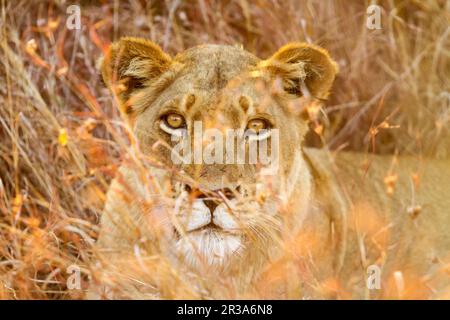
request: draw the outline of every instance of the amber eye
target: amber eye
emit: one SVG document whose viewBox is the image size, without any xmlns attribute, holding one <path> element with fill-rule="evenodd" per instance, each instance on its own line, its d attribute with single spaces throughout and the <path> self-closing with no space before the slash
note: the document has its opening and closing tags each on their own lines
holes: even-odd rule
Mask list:
<svg viewBox="0 0 450 320">
<path fill-rule="evenodd" d="M 182 127 L 184 127 L 185 123 L 184 117 L 176 113 L 170 113 L 165 117 L 165 121 L 170 128 L 174 129 L 178 129 Z"/>
<path fill-rule="evenodd" d="M 252 130 L 253 130 L 257 133 L 258 133 L 262 130 L 267 129 L 269 129 L 269 125 L 267 121 L 263 119 L 252 119 L 254 120 L 250 120 L 247 125 L 247 129 Z"/>
</svg>

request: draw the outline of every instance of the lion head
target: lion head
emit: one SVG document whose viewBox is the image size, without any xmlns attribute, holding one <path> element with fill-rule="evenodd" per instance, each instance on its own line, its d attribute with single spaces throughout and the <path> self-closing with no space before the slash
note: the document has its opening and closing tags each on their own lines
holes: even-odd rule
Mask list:
<svg viewBox="0 0 450 320">
<path fill-rule="evenodd" d="M 245 264 L 251 255 L 267 254 L 275 238 L 285 230 L 298 228 L 310 204 L 311 180 L 302 152 L 302 141 L 308 129 L 308 114 L 319 101 L 326 98 L 337 71 L 337 66 L 325 50 L 317 46 L 304 43 L 292 43 L 282 47 L 268 59 L 263 60 L 237 46 L 219 45 L 202 45 L 187 50 L 172 57 L 148 40 L 127 37 L 113 43 L 101 63 L 101 71 L 104 81 L 118 99 L 122 111 L 133 129 L 142 152 L 156 158 L 178 176 L 174 183 L 172 216 L 169 220 L 173 231 L 173 246 L 190 265 L 231 266 L 235 260 Z"/>
</svg>

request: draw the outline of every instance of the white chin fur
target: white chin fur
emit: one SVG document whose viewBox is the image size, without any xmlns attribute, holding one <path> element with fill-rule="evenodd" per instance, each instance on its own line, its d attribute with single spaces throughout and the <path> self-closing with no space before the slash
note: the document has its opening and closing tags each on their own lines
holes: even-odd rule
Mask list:
<svg viewBox="0 0 450 320">
<path fill-rule="evenodd" d="M 236 200 L 233 199 L 228 201 L 228 207 L 224 202 L 217 206 L 212 214 L 209 209 L 204 203 L 202 199 L 195 199 L 191 204 L 187 203 L 187 193 L 183 192 L 176 201 L 175 206 L 175 211 L 178 224 L 180 228 L 181 239 L 176 242 L 176 249 L 184 258 L 186 263 L 193 266 L 210 265 L 224 265 L 229 260 L 231 256 L 240 253 L 242 246 L 242 238 L 238 234 L 240 227 L 238 219 L 231 211 L 229 207 L 233 208 L 236 204 Z M 212 223 L 217 228 L 201 228 Z"/>
<path fill-rule="evenodd" d="M 242 246 L 241 236 L 223 233 L 214 229 L 207 229 L 190 233 L 178 241 L 176 245 L 178 252 L 182 254 L 186 262 L 192 266 L 205 265 L 223 265 L 232 255 L 239 254 Z"/>
</svg>

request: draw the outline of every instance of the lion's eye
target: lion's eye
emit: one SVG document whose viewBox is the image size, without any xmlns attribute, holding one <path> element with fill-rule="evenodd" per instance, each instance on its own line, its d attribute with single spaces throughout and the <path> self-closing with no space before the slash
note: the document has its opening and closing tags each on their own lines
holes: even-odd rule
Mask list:
<svg viewBox="0 0 450 320">
<path fill-rule="evenodd" d="M 271 135 L 271 126 L 270 122 L 264 119 L 258 118 L 249 121 L 247 124 L 246 131 L 247 129 L 246 135 L 249 140 L 263 140 L 269 138 Z"/>
<path fill-rule="evenodd" d="M 184 117 L 176 113 L 171 113 L 167 115 L 166 114 L 165 120 L 166 124 L 171 128 L 173 129 L 177 129 L 181 128 L 185 126 L 185 122 Z"/>
<path fill-rule="evenodd" d="M 258 133 L 262 130 L 267 129 L 269 129 L 269 125 L 267 121 L 262 119 L 252 119 L 254 120 L 250 120 L 247 125 L 247 129 L 252 130 L 257 133 Z"/>
</svg>

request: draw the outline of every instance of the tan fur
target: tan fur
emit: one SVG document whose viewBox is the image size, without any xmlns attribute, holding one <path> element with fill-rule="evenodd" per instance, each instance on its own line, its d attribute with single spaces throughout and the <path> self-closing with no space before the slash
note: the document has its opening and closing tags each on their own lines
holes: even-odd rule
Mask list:
<svg viewBox="0 0 450 320">
<path fill-rule="evenodd" d="M 269 277 L 268 263 L 282 263 L 287 268 L 304 263 L 311 266 L 313 282 L 300 275 L 298 284 L 292 274 L 287 286 L 276 287 L 270 297 L 318 297 L 397 297 L 391 279 L 394 271 L 404 270 L 404 276 L 431 277 L 432 269 L 445 268 L 448 259 L 450 215 L 449 189 L 443 185 L 450 177 L 450 163 L 402 158 L 397 165 L 391 168 L 391 157 L 366 156 L 349 153 L 330 154 L 326 151 L 302 148 L 302 141 L 308 127 L 304 115 L 308 104 L 327 97 L 338 68 L 325 49 L 303 43 L 288 44 L 264 61 L 238 47 L 209 45 L 192 48 L 172 58 L 150 41 L 126 37 L 113 44 L 100 65 L 104 81 L 116 96 L 136 135 L 142 152 L 173 170 L 150 168 L 152 178 L 147 174 L 145 165 L 125 163 L 109 189 L 97 247 L 102 266 L 99 278 L 104 286 L 115 287 L 114 297 L 151 298 L 210 297 L 247 297 L 261 289 L 261 281 Z M 248 206 L 239 217 L 244 232 L 245 246 L 241 253 L 230 257 L 224 265 L 216 266 L 177 264 L 170 253 L 173 224 L 177 223 L 170 214 L 174 203 L 162 195 L 170 193 L 170 186 L 180 181 L 203 190 L 234 189 L 239 185 L 251 195 L 257 190 L 259 169 L 252 165 L 214 164 L 172 165 L 170 157 L 171 140 L 159 127 L 160 115 L 167 110 L 175 110 L 183 115 L 188 123 L 199 119 L 206 127 L 241 128 L 252 115 L 266 115 L 280 131 L 280 171 L 271 181 L 272 188 L 259 198 L 262 204 L 252 198 L 244 199 Z M 384 290 L 366 291 L 366 268 L 371 264 L 382 266 Z M 426 278 L 432 288 L 420 291 L 423 296 L 442 295 L 446 284 L 440 270 L 433 273 L 440 280 Z M 318 284 L 333 278 L 339 285 L 326 293 L 318 289 Z M 387 181 L 393 192 L 388 195 L 384 177 L 397 175 L 395 183 Z M 299 240 L 310 236 L 316 246 L 301 245 Z M 283 253 L 283 245 L 292 241 L 298 245 L 297 249 L 288 246 L 289 254 Z M 417 173 L 420 186 L 415 186 L 411 179 L 411 173 Z M 234 295 L 223 289 L 227 285 L 235 287 Z M 222 280 L 217 274 L 226 275 L 226 285 Z M 296 263 L 284 264 L 287 258 Z M 364 224 L 366 218 L 372 222 Z"/>
</svg>

